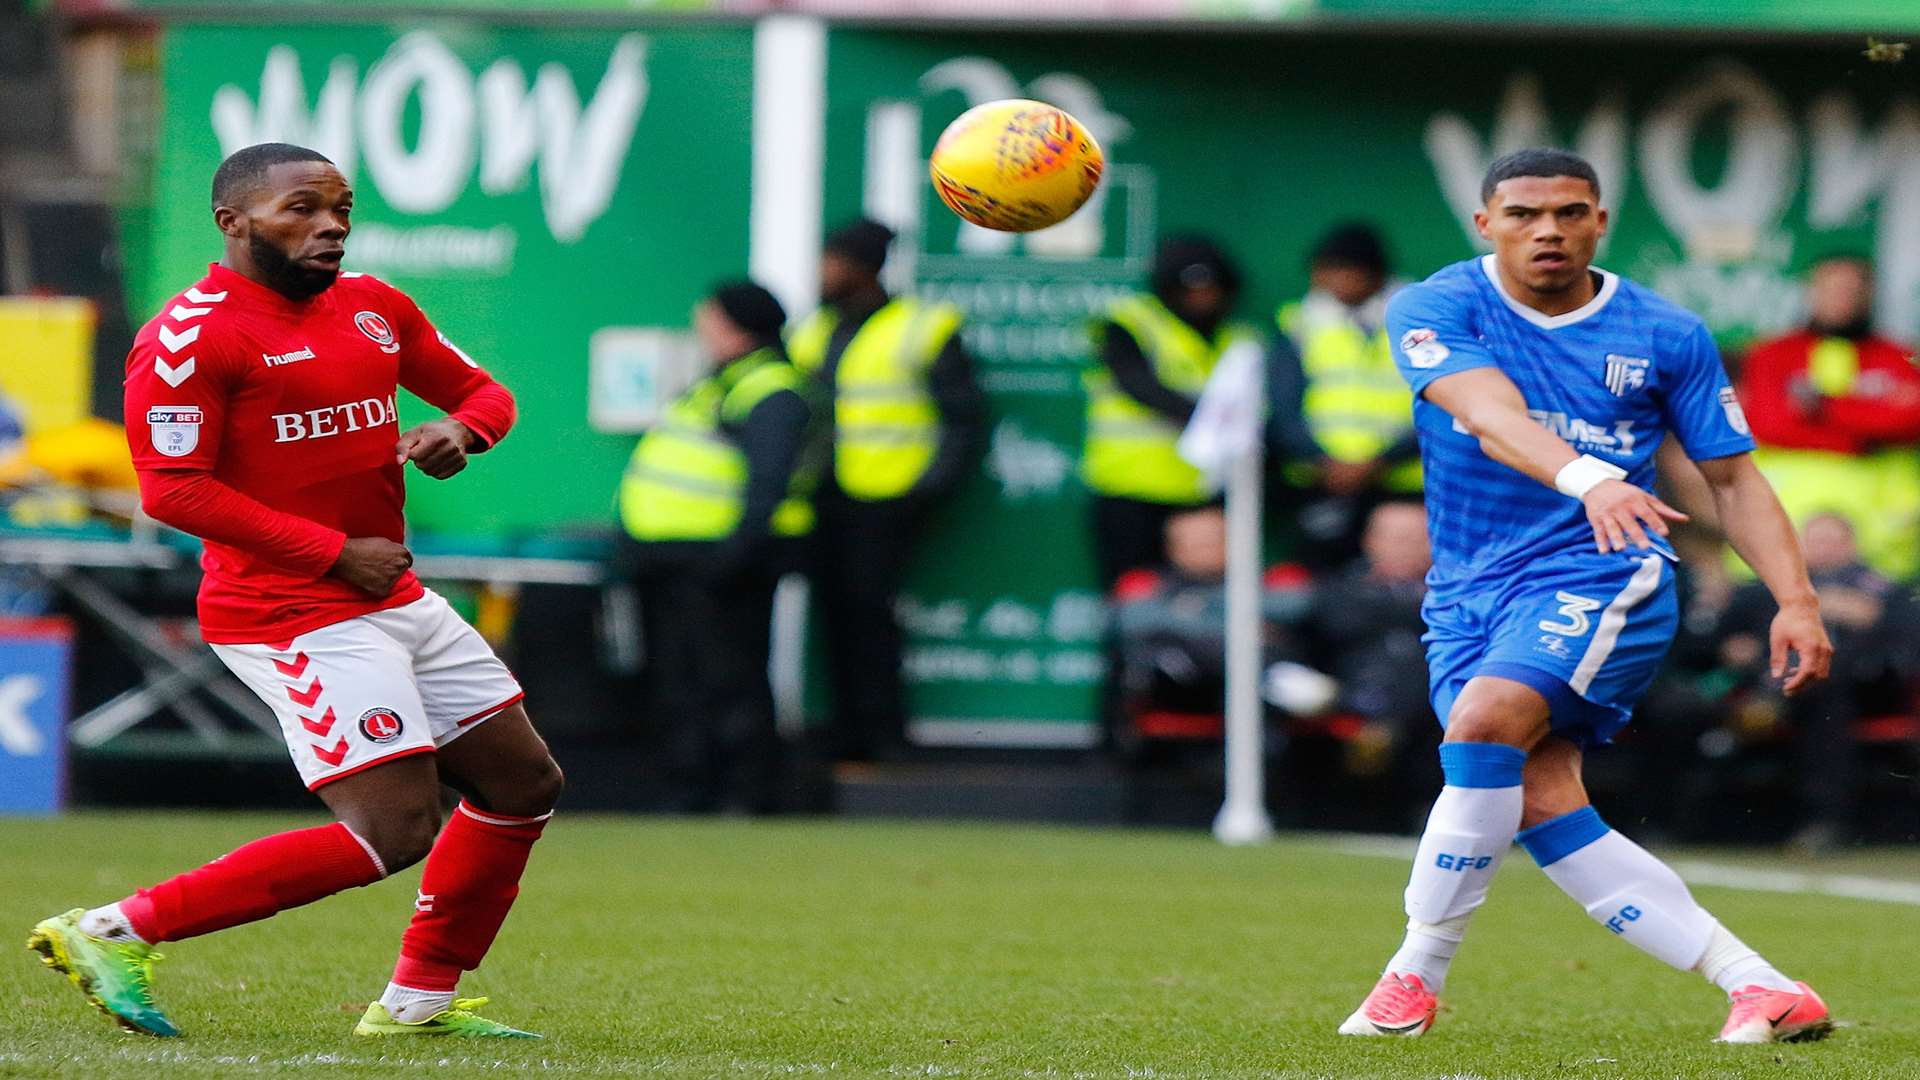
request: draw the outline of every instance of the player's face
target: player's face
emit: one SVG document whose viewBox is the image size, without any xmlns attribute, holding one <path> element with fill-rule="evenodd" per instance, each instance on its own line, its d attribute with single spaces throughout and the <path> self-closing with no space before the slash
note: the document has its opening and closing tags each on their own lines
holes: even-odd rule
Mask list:
<svg viewBox="0 0 1920 1080">
<path fill-rule="evenodd" d="M 1475 213 L 1475 222 L 1480 234 L 1491 242 L 1505 277 L 1538 295 L 1551 295 L 1565 292 L 1583 283 L 1599 240 L 1607 228 L 1607 213 L 1599 207 L 1596 193 L 1586 180 L 1574 177 L 1517 177 L 1500 182 L 1485 207 Z"/>
<path fill-rule="evenodd" d="M 225 228 L 238 230 L 263 278 L 280 293 L 297 298 L 311 297 L 331 286 L 339 275 L 354 197 L 351 187 L 335 167 L 323 162 L 292 162 L 271 166 L 266 181 Z"/>
</svg>

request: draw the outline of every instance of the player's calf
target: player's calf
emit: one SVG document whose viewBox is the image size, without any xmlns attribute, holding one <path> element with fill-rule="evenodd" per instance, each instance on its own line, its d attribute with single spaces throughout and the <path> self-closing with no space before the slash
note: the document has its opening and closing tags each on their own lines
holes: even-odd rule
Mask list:
<svg viewBox="0 0 1920 1080">
<path fill-rule="evenodd" d="M 1592 807 L 1584 807 L 1523 831 L 1517 838 L 1550 877 L 1608 931 L 1675 968 L 1697 972 L 1729 994 L 1734 1006 L 1719 1040 L 1730 1042 L 1791 1041 L 1823 1037 L 1831 1026 L 1824 1003 L 1803 984 L 1791 980 L 1727 930 L 1695 900 L 1680 877 L 1664 863 L 1605 824 Z"/>
</svg>

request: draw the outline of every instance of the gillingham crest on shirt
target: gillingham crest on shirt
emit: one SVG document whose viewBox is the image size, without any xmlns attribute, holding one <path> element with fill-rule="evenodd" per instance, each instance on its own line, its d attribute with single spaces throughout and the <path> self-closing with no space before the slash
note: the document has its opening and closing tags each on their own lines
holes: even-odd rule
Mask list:
<svg viewBox="0 0 1920 1080">
<path fill-rule="evenodd" d="M 396 353 L 400 347 L 394 332 L 384 317 L 374 311 L 362 310 L 354 315 L 354 322 L 360 331 L 379 346 L 383 352 L 390 354 Z"/>
<path fill-rule="evenodd" d="M 1648 369 L 1651 365 L 1651 359 L 1610 353 L 1605 356 L 1605 385 L 1614 396 L 1624 398 L 1630 392 L 1645 386 Z"/>
<path fill-rule="evenodd" d="M 205 416 L 200 406 L 152 406 L 147 413 L 151 436 L 151 442 L 156 452 L 169 457 L 183 457 L 192 453 L 198 446 L 200 430 Z"/>
<path fill-rule="evenodd" d="M 359 718 L 358 725 L 361 734 L 370 741 L 379 744 L 390 743 L 401 736 L 403 729 L 403 723 L 399 715 L 392 710 L 382 707 L 367 709 Z"/>
</svg>

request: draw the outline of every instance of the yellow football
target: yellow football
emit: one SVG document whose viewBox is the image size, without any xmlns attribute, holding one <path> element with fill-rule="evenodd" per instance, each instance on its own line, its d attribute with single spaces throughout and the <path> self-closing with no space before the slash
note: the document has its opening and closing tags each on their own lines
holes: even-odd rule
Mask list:
<svg viewBox="0 0 1920 1080">
<path fill-rule="evenodd" d="M 1094 193 L 1104 169 L 1104 152 L 1084 126 L 1065 111 L 1038 101 L 1010 99 L 981 104 L 962 114 L 947 127 L 935 145 L 930 162 L 931 181 L 943 202 L 965 220 L 989 229 L 1026 233 L 1054 225 L 1077 211 Z"/>
</svg>

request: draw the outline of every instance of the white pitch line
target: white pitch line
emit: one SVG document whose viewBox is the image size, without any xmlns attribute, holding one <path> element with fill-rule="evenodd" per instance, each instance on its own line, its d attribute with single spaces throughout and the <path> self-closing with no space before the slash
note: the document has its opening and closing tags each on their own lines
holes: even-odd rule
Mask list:
<svg viewBox="0 0 1920 1080">
<path fill-rule="evenodd" d="M 1765 869 L 1690 859 L 1669 863 L 1687 883 L 1747 891 L 1802 895 L 1819 895 L 1920 907 L 1920 882 L 1841 874 L 1824 874 L 1786 870 Z M 1331 840 L 1324 846 L 1343 854 L 1377 858 L 1410 859 L 1416 850 L 1416 841 L 1403 837 L 1373 834 L 1360 834 Z"/>
</svg>

